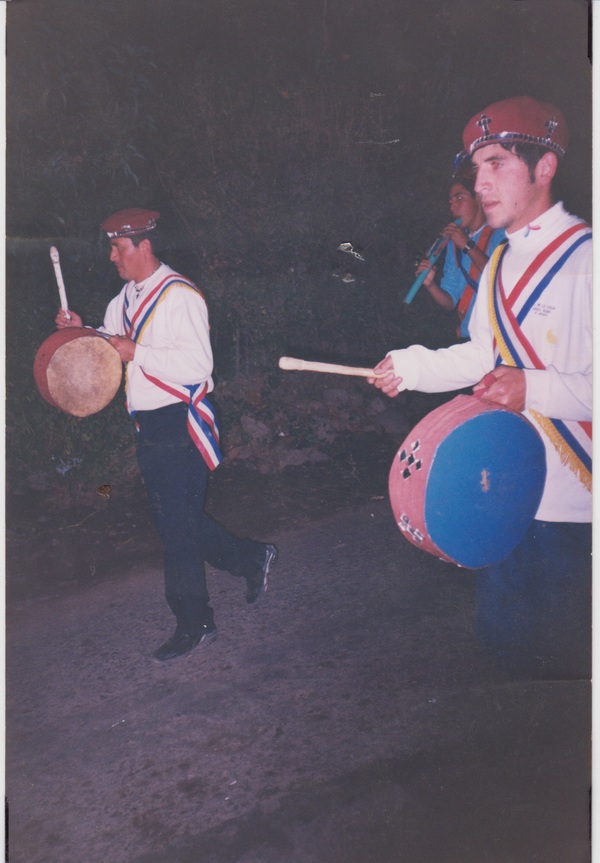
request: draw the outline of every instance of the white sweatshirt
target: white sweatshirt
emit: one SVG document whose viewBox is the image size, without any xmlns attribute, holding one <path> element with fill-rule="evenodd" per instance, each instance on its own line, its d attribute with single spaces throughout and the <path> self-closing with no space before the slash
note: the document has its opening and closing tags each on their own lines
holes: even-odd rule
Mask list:
<svg viewBox="0 0 600 863">
<path fill-rule="evenodd" d="M 136 348 L 133 360 L 127 364 L 127 403 L 131 411 L 156 409 L 178 401 L 176 397 L 149 381 L 144 375 L 144 371 L 166 383 L 187 385 L 207 382 L 209 393 L 214 387 L 212 378 L 213 360 L 209 334 L 208 310 L 202 295 L 187 286 L 175 284 L 169 288 L 163 300 L 159 303 Z M 129 299 L 128 315 L 130 319 L 153 288 L 170 275 L 178 275 L 162 262 L 157 271 L 137 287 L 142 289 L 138 292 L 133 281 L 128 282 L 121 291 L 108 305 L 102 330 L 114 334 L 125 334 L 123 311 L 125 296 Z"/>
<path fill-rule="evenodd" d="M 544 370 L 525 369 L 526 387 L 526 417 L 533 421 L 528 409 L 534 409 L 544 416 L 562 420 L 592 421 L 592 243 L 588 241 L 579 247 L 555 276 L 524 320 L 522 330 L 546 367 Z M 450 391 L 475 384 L 494 368 L 495 362 L 489 310 L 489 264 L 483 272 L 469 327 L 471 341 L 434 352 L 419 345 L 390 352 L 396 374 L 404 379 L 400 388 L 428 392 Z M 592 496 L 568 467 L 562 464 L 554 447 L 542 432 L 546 448 L 547 477 L 536 519 L 563 522 L 589 522 L 592 517 Z M 503 286 L 509 296 L 517 281 L 537 255 L 568 227 L 582 221 L 567 213 L 559 202 L 526 228 L 507 235 L 509 244 L 502 266 Z M 549 257 L 549 263 L 560 254 Z"/>
</svg>

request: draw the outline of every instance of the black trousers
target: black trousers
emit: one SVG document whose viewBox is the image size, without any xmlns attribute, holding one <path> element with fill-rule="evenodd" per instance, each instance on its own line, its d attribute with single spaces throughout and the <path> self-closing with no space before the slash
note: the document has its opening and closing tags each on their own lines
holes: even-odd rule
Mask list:
<svg viewBox="0 0 600 863">
<path fill-rule="evenodd" d="M 513 675 L 537 679 L 542 678 L 565 679 L 589 679 L 591 675 L 592 552 L 592 526 L 587 523 L 557 523 L 534 520 L 521 542 L 506 560 L 477 572 L 477 626 L 479 639 L 491 652 L 500 666 Z"/>
<path fill-rule="evenodd" d="M 265 545 L 248 539 L 239 539 L 213 520 L 204 510 L 209 469 L 187 432 L 187 406 L 181 402 L 155 410 L 136 412 L 139 429 L 137 436 L 137 458 L 158 530 L 164 547 L 164 575 L 166 600 L 176 618 L 178 631 L 197 635 L 204 624 L 212 625 L 214 618 L 206 583 L 205 561 L 215 568 L 242 577 L 252 574 L 262 562 Z"/>
</svg>

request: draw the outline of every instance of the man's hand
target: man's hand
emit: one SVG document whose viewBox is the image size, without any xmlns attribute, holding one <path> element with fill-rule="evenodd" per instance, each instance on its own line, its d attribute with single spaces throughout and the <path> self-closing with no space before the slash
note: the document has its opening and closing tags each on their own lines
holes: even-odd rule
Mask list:
<svg viewBox="0 0 600 863">
<path fill-rule="evenodd" d="M 423 282 L 423 286 L 428 287 L 432 282 L 435 276 L 436 272 L 435 267 L 430 263 L 429 259 L 425 257 L 420 262 L 415 272 L 415 275 L 419 275 L 424 271 L 428 273 Z"/>
<path fill-rule="evenodd" d="M 377 375 L 384 375 L 381 377 L 366 378 L 368 382 L 380 389 L 387 395 L 392 398 L 397 396 L 399 392 L 398 386 L 401 384 L 403 379 L 395 376 L 393 365 L 391 357 L 386 357 L 375 366 L 374 371 Z"/>
<path fill-rule="evenodd" d="M 525 370 L 501 365 L 488 374 L 478 383 L 473 388 L 473 393 L 478 397 L 499 404 L 516 412 L 521 412 L 525 409 L 526 387 Z"/>
<path fill-rule="evenodd" d="M 455 245 L 459 250 L 463 250 L 469 238 L 468 234 L 458 225 L 454 222 L 450 222 L 442 231 L 441 234 L 446 237 L 455 244 Z"/>
<path fill-rule="evenodd" d="M 55 323 L 58 329 L 74 327 L 83 327 L 82 319 L 78 314 L 70 310 L 68 312 L 69 317 L 67 317 L 67 313 L 61 308 L 58 312 L 55 319 Z"/>
<path fill-rule="evenodd" d="M 107 340 L 117 351 L 120 357 L 123 362 L 128 362 L 133 359 L 135 351 L 136 343 L 127 337 L 120 335 L 112 335 Z"/>
</svg>

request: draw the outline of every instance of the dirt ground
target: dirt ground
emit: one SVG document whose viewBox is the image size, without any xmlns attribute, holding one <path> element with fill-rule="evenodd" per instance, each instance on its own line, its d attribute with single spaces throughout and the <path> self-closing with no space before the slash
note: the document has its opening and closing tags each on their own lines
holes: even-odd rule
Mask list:
<svg viewBox="0 0 600 863">
<path fill-rule="evenodd" d="M 9 509 L 7 636 L 7 789 L 10 863 L 408 863 L 583 863 L 589 859 L 590 686 L 586 681 L 512 682 L 496 670 L 473 638 L 473 575 L 429 556 L 407 543 L 393 523 L 385 490 L 390 454 L 384 445 L 375 452 L 358 447 L 338 462 L 298 467 L 267 476 L 245 468 L 220 468 L 212 482 L 209 509 L 233 530 L 277 543 L 279 556 L 266 596 L 255 608 L 245 605 L 243 585 L 227 574 L 208 571 L 219 636 L 216 642 L 172 664 L 156 665 L 149 656 L 173 626 L 162 595 L 161 559 L 141 488 L 121 489 L 78 511 L 55 513 L 45 500 L 25 500 Z"/>
<path fill-rule="evenodd" d="M 10 599 L 30 599 L 63 595 L 129 571 L 134 566 L 155 563 L 162 552 L 160 542 L 153 526 L 144 488 L 136 470 L 121 479 L 111 476 L 110 496 L 102 496 L 95 487 L 80 496 L 84 502 L 70 507 L 56 507 L 52 487 L 33 493 L 23 491 L 10 497 L 7 503 L 7 592 Z M 398 435 L 349 436 L 336 442 L 335 455 L 316 464 L 302 464 L 266 474 L 242 462 L 225 461 L 210 478 L 207 503 L 208 511 L 235 533 L 267 540 L 276 531 L 313 522 L 356 503 L 387 495 L 387 474 L 398 445 Z"/>
</svg>

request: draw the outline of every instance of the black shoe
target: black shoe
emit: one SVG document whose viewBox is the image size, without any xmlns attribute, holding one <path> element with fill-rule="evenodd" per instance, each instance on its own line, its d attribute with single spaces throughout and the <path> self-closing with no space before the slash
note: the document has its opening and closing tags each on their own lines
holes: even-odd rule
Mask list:
<svg viewBox="0 0 600 863">
<path fill-rule="evenodd" d="M 216 639 L 217 635 L 216 627 L 212 624 L 211 626 L 205 625 L 201 633 L 193 635 L 176 632 L 168 641 L 161 645 L 153 655 L 154 660 L 165 661 L 175 659 L 188 653 L 197 646 L 207 644 Z"/>
<path fill-rule="evenodd" d="M 260 567 L 253 575 L 246 577 L 247 586 L 246 601 L 250 604 L 256 603 L 267 590 L 268 575 L 271 565 L 274 564 L 277 558 L 277 550 L 275 546 L 268 544 L 265 547 L 263 563 Z"/>
</svg>

